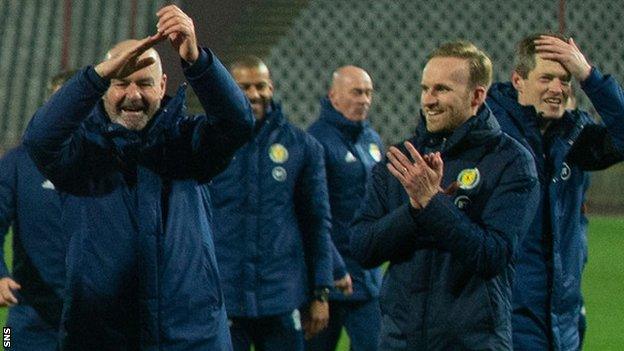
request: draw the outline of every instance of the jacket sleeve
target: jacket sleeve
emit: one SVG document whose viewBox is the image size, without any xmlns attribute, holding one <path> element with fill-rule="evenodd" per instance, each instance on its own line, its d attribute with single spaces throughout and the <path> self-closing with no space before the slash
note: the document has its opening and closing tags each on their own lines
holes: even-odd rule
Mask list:
<svg viewBox="0 0 624 351">
<path fill-rule="evenodd" d="M 611 75 L 603 75 L 596 67 L 592 67 L 590 75 L 585 81 L 581 83 L 581 87 L 589 98 L 602 120 L 603 124 L 587 124 L 574 144 L 568 155 L 568 160 L 572 163 L 579 165 L 583 170 L 597 170 L 604 169 L 624 159 L 624 92 L 616 80 Z"/>
<path fill-rule="evenodd" d="M 2 245 L 4 243 L 10 227 L 14 221 L 16 216 L 16 200 L 17 178 L 17 154 L 15 150 L 11 150 L 0 159 L 0 234 L 2 237 Z M 9 271 L 5 262 L 4 250 L 0 249 L 0 278 L 10 276 Z M 3 245 L 0 248 L 5 247 Z"/>
<path fill-rule="evenodd" d="M 372 180 L 367 184 L 366 194 L 351 226 L 350 239 L 351 256 L 365 268 L 374 268 L 387 261 L 399 261 L 407 258 L 418 248 L 433 247 L 435 243 L 432 238 L 425 235 L 414 235 L 419 229 L 411 214 L 409 200 L 397 207 L 392 208 L 389 199 L 389 189 L 388 183 L 392 176 L 387 170 L 385 159 L 373 167 Z"/>
<path fill-rule="evenodd" d="M 295 196 L 295 205 L 300 229 L 304 236 L 305 256 L 309 265 L 308 270 L 310 274 L 312 288 L 327 287 L 333 287 L 332 266 L 332 254 L 330 234 L 331 226 L 331 218 L 322 146 L 312 137 L 306 134 L 303 142 L 305 146 L 305 163 L 296 185 Z"/>
<path fill-rule="evenodd" d="M 348 272 L 344 261 L 341 255 L 334 244 L 332 239 L 330 241 L 330 245 L 332 253 L 333 271 L 333 279 L 338 280 L 346 276 Z"/>
<path fill-rule="evenodd" d="M 520 240 L 528 230 L 536 211 L 539 198 L 539 186 L 534 166 L 528 157 L 515 157 L 504 170 L 482 212 L 478 223 L 472 220 L 454 205 L 450 197 L 440 193 L 434 196 L 425 208 L 415 213 L 414 219 L 423 230 L 436 238 L 439 248 L 447 251 L 462 264 L 466 272 L 472 273 L 484 279 L 490 279 L 506 269 L 512 258 Z"/>
<path fill-rule="evenodd" d="M 109 82 L 98 76 L 93 67 L 89 66 L 79 71 L 35 113 L 25 132 L 24 139 L 24 144 L 31 157 L 41 172 L 59 188 L 68 192 L 73 192 L 81 185 L 85 186 L 87 180 L 105 173 L 105 168 L 111 165 L 112 159 L 107 149 L 104 141 L 97 147 L 87 144 L 85 137 L 85 130 L 81 129 L 81 123 L 87 118 L 109 86 Z"/>
<path fill-rule="evenodd" d="M 191 66 L 185 65 L 184 73 L 188 81 L 197 95 L 206 115 L 185 120 L 184 137 L 189 139 L 191 143 L 191 161 L 195 172 L 195 177 L 203 181 L 207 181 L 225 169 L 228 165 L 234 153 L 252 137 L 254 119 L 251 107 L 245 96 L 225 68 L 211 51 L 202 49 L 198 61 Z"/>
</svg>

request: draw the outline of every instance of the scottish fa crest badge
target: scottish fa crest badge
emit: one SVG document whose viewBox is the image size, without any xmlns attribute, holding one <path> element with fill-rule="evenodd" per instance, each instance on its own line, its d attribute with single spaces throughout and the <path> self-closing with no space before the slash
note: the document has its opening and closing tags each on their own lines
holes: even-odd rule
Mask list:
<svg viewBox="0 0 624 351">
<path fill-rule="evenodd" d="M 269 156 L 271 160 L 275 163 L 281 164 L 286 162 L 287 161 L 289 156 L 288 151 L 283 145 L 279 143 L 274 143 L 276 144 L 271 145 L 269 149 Z"/>
<path fill-rule="evenodd" d="M 461 189 L 468 190 L 475 188 L 479 184 L 480 180 L 480 174 L 478 168 L 468 168 L 470 169 L 465 169 L 461 171 L 458 175 L 457 180 Z"/>
</svg>

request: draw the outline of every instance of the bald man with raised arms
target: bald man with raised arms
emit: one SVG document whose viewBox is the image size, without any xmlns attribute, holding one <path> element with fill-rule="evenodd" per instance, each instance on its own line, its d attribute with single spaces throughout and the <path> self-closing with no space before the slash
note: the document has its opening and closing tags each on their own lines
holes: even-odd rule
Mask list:
<svg viewBox="0 0 624 351">
<path fill-rule="evenodd" d="M 63 226 L 71 237 L 67 260 L 67 285 L 61 329 L 61 350 L 231 350 L 231 345 L 209 223 L 210 204 L 206 189 L 202 185 L 226 168 L 234 152 L 250 138 L 254 123 L 250 105 L 225 68 L 209 50 L 198 47 L 193 21 L 175 5 L 157 11 L 157 33 L 144 39 L 124 41 L 110 50 L 105 61 L 82 69 L 41 108 L 37 111 L 26 132 L 25 145 L 40 169 L 62 192 Z M 167 77 L 163 74 L 160 59 L 153 45 L 167 39 L 181 58 L 185 76 L 198 96 L 207 115 L 185 116 L 185 93 L 182 87 L 173 98 L 165 96 Z"/>
</svg>

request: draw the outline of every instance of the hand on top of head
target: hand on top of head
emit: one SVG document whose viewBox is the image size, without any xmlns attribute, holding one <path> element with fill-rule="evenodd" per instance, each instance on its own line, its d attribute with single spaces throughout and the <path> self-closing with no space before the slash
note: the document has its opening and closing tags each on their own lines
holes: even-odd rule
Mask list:
<svg viewBox="0 0 624 351">
<path fill-rule="evenodd" d="M 540 38 L 535 40 L 537 53 L 540 58 L 544 59 L 557 61 L 567 69 L 574 78 L 580 81 L 584 81 L 589 75 L 591 70 L 591 66 L 572 38 L 569 38 L 567 42 L 561 39 L 551 36 L 542 35 Z"/>
<path fill-rule="evenodd" d="M 107 59 L 94 67 L 96 71 L 102 78 L 109 79 L 123 78 L 156 62 L 156 59 L 152 55 L 141 57 L 145 52 L 164 39 L 159 33 L 137 41 L 125 41 L 123 46 L 119 44 L 109 51 L 107 55 Z"/>
</svg>

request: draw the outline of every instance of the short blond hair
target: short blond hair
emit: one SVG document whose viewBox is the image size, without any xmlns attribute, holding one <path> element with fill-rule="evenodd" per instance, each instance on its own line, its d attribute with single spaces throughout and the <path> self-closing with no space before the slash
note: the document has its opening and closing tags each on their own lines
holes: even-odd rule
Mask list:
<svg viewBox="0 0 624 351">
<path fill-rule="evenodd" d="M 492 64 L 491 60 L 485 52 L 478 48 L 473 44 L 467 41 L 455 41 L 441 45 L 430 54 L 428 56 L 428 60 L 437 57 L 451 57 L 463 59 L 467 61 L 469 68 L 469 82 L 472 87 L 483 86 L 487 89 L 491 85 L 492 79 Z"/>
</svg>

